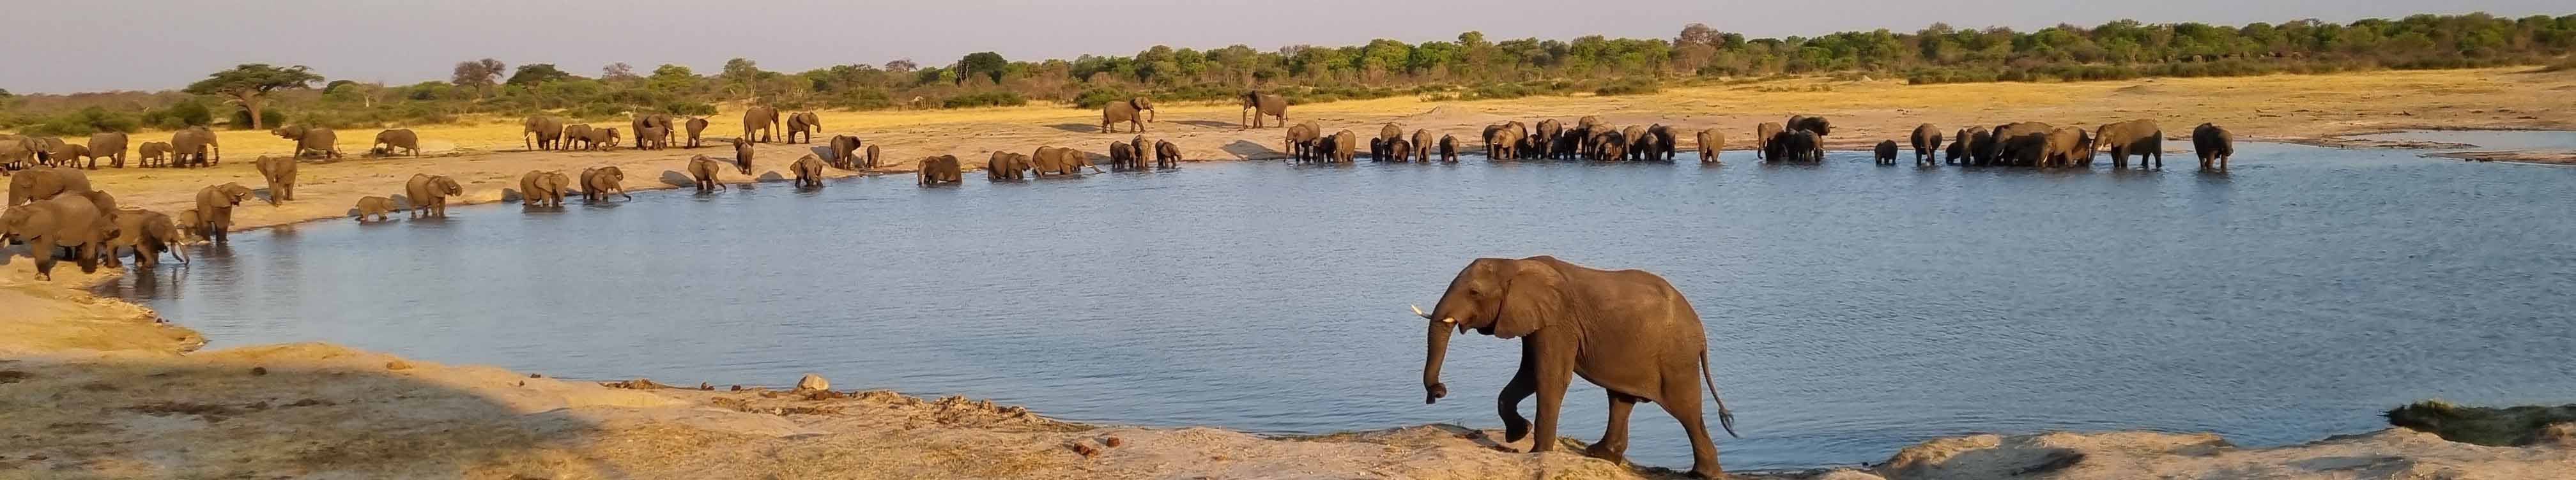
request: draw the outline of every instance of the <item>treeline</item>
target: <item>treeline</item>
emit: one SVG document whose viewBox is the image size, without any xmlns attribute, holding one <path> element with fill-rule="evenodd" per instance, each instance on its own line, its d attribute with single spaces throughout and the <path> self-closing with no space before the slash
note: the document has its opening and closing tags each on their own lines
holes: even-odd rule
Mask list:
<svg viewBox="0 0 2576 480">
<path fill-rule="evenodd" d="M 471 114 L 523 115 L 544 110 L 595 121 L 641 112 L 709 115 L 717 102 L 751 102 L 791 109 L 827 108 L 857 110 L 951 108 L 1022 105 L 1043 100 L 1085 109 L 1136 94 L 1167 101 L 1222 101 L 1253 87 L 1282 93 L 1298 104 L 1413 94 L 1431 100 L 1488 99 L 1540 95 L 1649 93 L 1668 82 L 1817 74 L 1902 78 L 1913 83 L 2109 80 L 2151 76 L 2225 76 L 2386 69 L 2430 69 L 2562 63 L 2576 44 L 2576 15 L 2505 18 L 2475 13 L 2329 23 L 2312 20 L 2227 26 L 2194 23 L 2148 24 L 2124 20 L 2089 27 L 2064 25 L 2024 33 L 2004 28 L 1965 30 L 1938 23 L 1910 34 L 1883 30 L 1757 40 L 1692 23 L 1670 39 L 1580 37 L 1568 40 L 1514 39 L 1495 41 L 1471 30 L 1451 40 L 1415 44 L 1383 39 L 1353 47 L 1292 46 L 1266 51 L 1240 45 L 1207 50 L 1156 46 L 1132 55 L 1016 62 L 990 52 L 971 54 L 947 65 L 923 66 L 909 60 L 834 66 L 793 73 L 762 70 L 749 59 L 735 59 L 709 75 L 671 64 L 640 72 L 621 62 L 584 75 L 549 64 L 507 65 L 492 58 L 458 63 L 450 80 L 386 85 L 340 80 L 262 91 L 270 107 L 254 122 L 241 97 L 170 92 L 120 92 L 6 97 L 0 125 L 46 135 L 202 125 L 221 120 L 232 125 L 302 123 L 338 127 L 443 123 Z"/>
</svg>

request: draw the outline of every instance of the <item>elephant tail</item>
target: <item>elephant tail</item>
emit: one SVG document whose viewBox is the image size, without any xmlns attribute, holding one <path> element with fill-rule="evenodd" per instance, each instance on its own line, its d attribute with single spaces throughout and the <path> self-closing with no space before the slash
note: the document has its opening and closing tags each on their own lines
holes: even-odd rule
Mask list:
<svg viewBox="0 0 2576 480">
<path fill-rule="evenodd" d="M 1706 353 L 1704 349 L 1700 354 L 1700 365 L 1705 385 L 1718 408 L 1718 413 L 1721 426 L 1731 437 L 1742 438 L 1733 430 L 1734 418 L 1730 410 L 1725 404 L 1715 388 L 1710 372 Z"/>
</svg>

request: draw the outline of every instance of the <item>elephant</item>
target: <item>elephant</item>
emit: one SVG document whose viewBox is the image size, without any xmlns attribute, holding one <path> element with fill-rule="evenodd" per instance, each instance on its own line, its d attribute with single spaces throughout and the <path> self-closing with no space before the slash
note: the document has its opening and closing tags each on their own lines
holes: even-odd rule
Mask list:
<svg viewBox="0 0 2576 480">
<path fill-rule="evenodd" d="M 590 142 L 589 137 L 594 128 L 587 124 L 574 124 L 564 126 L 558 146 L 564 150 L 573 150 L 577 148 L 572 145 L 578 143 L 586 144 Z M 588 145 L 578 149 L 589 149 Z"/>
<path fill-rule="evenodd" d="M 419 142 L 417 134 L 409 129 L 387 129 L 376 135 L 370 147 L 370 151 L 377 151 L 388 156 L 395 154 L 399 150 L 408 156 L 419 157 Z"/>
<path fill-rule="evenodd" d="M 25 137 L 26 143 L 34 153 L 39 164 L 46 166 L 56 166 L 65 163 L 66 148 L 67 143 L 57 137 L 45 136 Z"/>
<path fill-rule="evenodd" d="M 1145 123 L 1153 122 L 1157 112 L 1149 99 L 1142 97 L 1132 97 L 1124 101 L 1111 102 L 1103 107 L 1100 133 L 1116 133 L 1114 125 L 1118 123 L 1126 123 L 1131 125 L 1131 130 L 1140 133 L 1145 131 Z"/>
<path fill-rule="evenodd" d="M 2228 162 L 2233 152 L 2233 138 L 2231 133 L 2222 127 L 2209 123 L 2204 123 L 2195 127 L 2192 134 L 2192 139 L 2196 155 L 2200 162 L 2200 170 L 2211 171 L 2214 159 L 2216 165 L 2215 171 L 2223 172 L 2228 170 Z"/>
<path fill-rule="evenodd" d="M 2098 126 L 2094 136 L 2096 148 L 2109 148 L 2114 168 L 2126 168 L 2128 157 L 2133 154 L 2140 156 L 2140 168 L 2162 169 L 2161 159 L 2163 134 L 2159 125 L 2152 120 L 2132 120 Z M 2089 151 L 2084 154 L 2089 159 L 2093 152 Z M 2153 167 L 2149 167 L 2152 158 Z"/>
<path fill-rule="evenodd" d="M 835 135 L 829 141 L 830 163 L 837 168 L 854 170 L 872 167 L 871 162 L 861 161 L 857 156 L 863 143 L 858 137 L 843 135 Z"/>
<path fill-rule="evenodd" d="M 185 263 L 187 259 L 184 251 L 173 247 L 182 241 L 177 225 L 170 216 L 157 212 L 139 209 L 116 210 L 112 216 L 117 234 L 101 252 L 108 267 L 123 267 L 116 254 L 119 248 L 132 250 L 134 264 L 141 268 L 151 268 L 158 264 L 160 252 L 168 251 Z"/>
<path fill-rule="evenodd" d="M 1444 135 L 1438 142 L 1438 147 L 1440 159 L 1443 163 L 1456 163 L 1458 160 L 1458 143 L 1455 135 Z"/>
<path fill-rule="evenodd" d="M 2086 160 L 2085 155 L 2093 151 L 2093 141 L 2090 134 L 2083 129 L 2075 127 L 2062 127 L 2049 131 L 2048 142 L 2044 155 L 2046 167 L 2072 167 L 2083 166 Z"/>
<path fill-rule="evenodd" d="M 722 164 L 718 161 L 704 155 L 695 155 L 689 160 L 686 169 L 693 181 L 698 193 L 707 193 L 730 188 L 718 182 Z"/>
<path fill-rule="evenodd" d="M 561 118 L 550 116 L 532 116 L 523 120 L 523 146 L 529 150 L 561 150 L 560 143 L 563 140 L 566 126 Z"/>
<path fill-rule="evenodd" d="M 1758 124 L 1756 129 L 1755 144 L 1758 159 L 1769 160 L 1771 154 L 1774 150 L 1770 144 L 1774 139 L 1778 138 L 1778 134 L 1786 130 L 1780 123 L 1772 122 Z"/>
<path fill-rule="evenodd" d="M 269 203 L 274 206 L 281 202 L 294 200 L 294 190 L 298 167 L 297 157 L 280 157 L 262 156 L 255 159 L 255 166 L 268 185 L 269 193 Z"/>
<path fill-rule="evenodd" d="M 636 148 L 644 150 L 659 150 L 667 147 L 667 141 L 669 134 L 667 128 L 659 125 L 648 125 L 635 131 Z"/>
<path fill-rule="evenodd" d="M 1825 137 L 1830 136 L 1831 125 L 1828 119 L 1818 116 L 1793 115 L 1785 124 L 1785 128 L 1796 130 L 1806 130 L 1814 133 L 1819 137 Z"/>
<path fill-rule="evenodd" d="M 36 280 L 51 280 L 50 273 L 61 255 L 61 249 L 73 250 L 71 257 L 84 273 L 95 272 L 109 242 L 119 235 L 111 213 L 101 210 L 87 198 L 73 195 L 63 196 L 9 208 L 5 213 L 0 213 L 0 240 L 13 240 L 27 244 L 31 256 L 35 258 Z"/>
<path fill-rule="evenodd" d="M 440 175 L 416 174 L 407 181 L 406 192 L 412 203 L 411 210 L 413 218 L 419 218 L 423 216 L 444 218 L 447 197 L 462 194 L 461 186 L 451 178 Z"/>
<path fill-rule="evenodd" d="M 301 158 L 309 152 L 319 152 L 325 159 L 337 159 L 342 157 L 336 146 L 336 132 L 327 128 L 291 125 L 271 130 L 272 134 L 297 143 L 289 157 Z"/>
<path fill-rule="evenodd" d="M 1354 163 L 1359 141 L 1357 135 L 1349 130 L 1340 130 L 1332 136 L 1332 148 L 1327 152 L 1333 162 L 1342 163 Z"/>
<path fill-rule="evenodd" d="M 1703 129 L 1696 134 L 1697 148 L 1701 163 L 1720 163 L 1720 154 L 1724 148 L 1725 140 L 1722 133 L 1714 129 Z"/>
<path fill-rule="evenodd" d="M 1288 127 L 1283 147 L 1297 160 L 1304 161 L 1311 159 L 1317 156 L 1313 148 L 1315 143 L 1320 139 L 1320 130 L 1310 122 L 1302 122 L 1296 125 Z"/>
<path fill-rule="evenodd" d="M 1403 138 L 1404 132 L 1401 126 L 1393 123 L 1389 123 L 1382 126 L 1372 143 L 1371 160 L 1376 161 L 1404 161 L 1402 157 L 1388 158 L 1392 155 L 1387 151 L 1389 146 L 1396 140 Z"/>
<path fill-rule="evenodd" d="M 55 142 L 47 153 L 55 165 L 70 168 L 82 168 L 82 159 L 90 157 L 90 152 L 86 145 L 66 142 L 62 142 L 58 139 L 47 137 Z M 95 163 L 93 159 L 88 167 L 90 169 L 95 169 Z"/>
<path fill-rule="evenodd" d="M 1501 160 L 1518 158 L 1519 154 L 1516 149 L 1525 142 L 1525 138 L 1508 123 L 1487 126 L 1484 130 L 1483 137 L 1486 143 L 1487 153 L 1489 160 Z"/>
<path fill-rule="evenodd" d="M 524 174 L 520 180 L 520 189 L 522 206 L 561 207 L 566 190 L 571 186 L 571 179 L 561 171 L 545 171 L 533 170 Z"/>
<path fill-rule="evenodd" d="M 1534 140 L 1542 143 L 1546 147 L 1539 156 L 1546 159 L 1559 159 L 1568 153 L 1556 150 L 1559 143 L 1559 139 L 1564 133 L 1563 125 L 1560 121 L 1553 119 L 1543 119 L 1536 124 L 1534 132 Z"/>
<path fill-rule="evenodd" d="M 798 187 L 815 188 L 823 188 L 823 181 L 824 171 L 827 165 L 823 161 L 809 153 L 802 156 L 797 160 L 791 163 L 790 170 L 794 176 L 794 185 Z"/>
<path fill-rule="evenodd" d="M 1988 127 L 1974 126 L 1962 130 L 1953 145 L 1957 150 L 1951 156 L 1964 165 L 1974 165 L 1981 166 L 1990 164 L 1991 160 L 1988 149 L 1994 140 L 1993 133 Z"/>
<path fill-rule="evenodd" d="M 1155 163 L 1157 168 L 1176 168 L 1183 157 L 1178 145 L 1165 139 L 1164 141 L 1157 141 L 1155 146 L 1156 158 Z"/>
<path fill-rule="evenodd" d="M 1333 136 L 1323 136 L 1312 142 L 1312 148 L 1315 157 L 1313 161 L 1325 163 L 1330 163 L 1334 161 L 1335 155 L 1336 145 L 1340 140 Z"/>
<path fill-rule="evenodd" d="M 167 166 L 173 150 L 172 145 L 168 142 L 155 142 L 143 142 L 137 146 L 137 155 L 140 166 L 146 167 Z"/>
<path fill-rule="evenodd" d="M 1624 132 L 1603 132 L 1599 138 L 1603 141 L 1595 149 L 1601 160 L 1614 161 L 1623 159 L 1629 156 L 1632 144 L 1624 140 Z"/>
<path fill-rule="evenodd" d="M 731 141 L 735 151 L 735 165 L 740 172 L 745 175 L 751 175 L 755 150 L 753 142 L 743 138 L 738 138 Z"/>
<path fill-rule="evenodd" d="M 91 190 L 91 184 L 85 172 L 74 168 L 48 167 L 25 170 L 10 177 L 7 204 L 0 207 L 13 206 Z"/>
<path fill-rule="evenodd" d="M 1286 113 L 1289 103 L 1286 98 L 1280 95 L 1254 91 L 1250 91 L 1243 96 L 1241 105 L 1245 117 L 1249 117 L 1249 122 L 1240 123 L 1246 128 L 1262 128 L 1262 116 L 1269 116 L 1276 117 L 1281 125 L 1286 125 Z M 1257 109 L 1258 115 L 1254 114 Z"/>
<path fill-rule="evenodd" d="M 621 137 L 618 129 L 614 127 L 590 129 L 584 137 L 584 142 L 597 150 L 607 150 L 618 145 Z"/>
<path fill-rule="evenodd" d="M 193 218 L 183 213 L 181 220 L 185 220 L 189 230 L 196 232 L 198 238 L 210 239 L 217 243 L 227 243 L 234 208 L 251 195 L 252 190 L 237 183 L 226 183 L 202 188 L 197 194 Z"/>
<path fill-rule="evenodd" d="M 180 226 L 178 234 L 183 243 L 194 243 L 206 240 L 199 226 L 205 224 L 200 219 L 199 210 L 195 208 L 182 209 L 174 218 L 174 222 Z"/>
<path fill-rule="evenodd" d="M 1496 409 L 1505 426 L 1507 442 L 1532 437 L 1532 453 L 1556 449 L 1561 408 L 1571 380 L 1579 376 L 1608 391 L 1609 419 L 1605 434 L 1585 454 L 1621 463 L 1627 444 L 1628 413 L 1640 401 L 1660 405 L 1681 424 L 1693 448 L 1693 473 L 1708 478 L 1724 478 L 1703 419 L 1699 394 L 1704 386 L 1717 406 L 1720 427 L 1735 437 L 1733 416 L 1714 387 L 1703 324 L 1688 300 L 1661 276 L 1640 270 L 1599 270 L 1544 255 L 1519 259 L 1483 258 L 1473 260 L 1455 277 L 1431 312 L 1414 311 L 1428 321 L 1427 351 L 1422 378 L 1428 405 L 1448 394 L 1440 375 L 1451 334 L 1470 330 L 1504 339 L 1523 339 L 1520 367 L 1497 398 Z M 1518 403 L 1534 394 L 1539 400 L 1535 425 L 1518 414 Z"/>
<path fill-rule="evenodd" d="M 103 132 L 92 134 L 87 140 L 86 148 L 92 157 L 89 162 L 89 168 L 96 169 L 96 157 L 103 156 L 111 159 L 110 165 L 115 168 L 124 168 L 125 164 L 128 141 L 128 135 L 121 132 Z"/>
<path fill-rule="evenodd" d="M 701 134 L 708 127 L 709 122 L 703 118 L 699 117 L 691 117 L 685 123 L 685 127 L 687 135 L 686 148 L 698 148 L 702 146 L 701 141 Z"/>
<path fill-rule="evenodd" d="M 882 167 L 879 145 L 869 144 L 864 148 L 864 153 L 861 157 L 864 161 L 865 168 L 874 169 Z"/>
<path fill-rule="evenodd" d="M 1874 156 L 1874 162 L 1879 165 L 1894 165 L 1899 154 L 1899 146 L 1894 140 L 1884 140 L 1876 145 L 1873 150 Z"/>
<path fill-rule="evenodd" d="M 198 166 L 214 166 L 220 164 L 220 148 L 217 136 L 210 130 L 202 126 L 196 126 L 174 132 L 171 144 L 176 155 L 175 159 L 183 165 Z"/>
<path fill-rule="evenodd" d="M 631 200 L 631 195 L 627 195 L 622 186 L 623 175 L 621 168 L 614 166 L 605 166 L 585 169 L 580 174 L 580 187 L 586 203 L 596 203 L 606 201 L 608 193 L 614 192 L 626 200 Z"/>
<path fill-rule="evenodd" d="M 818 115 L 812 112 L 795 112 L 787 116 L 785 133 L 783 137 L 783 143 L 812 143 L 812 134 L 822 131 L 822 127 Z M 799 141 L 800 134 L 803 138 Z"/>
<path fill-rule="evenodd" d="M 741 136 L 746 139 L 754 138 L 752 134 L 755 130 L 761 133 L 756 142 L 770 142 L 772 132 L 780 123 L 780 114 L 775 108 L 764 106 L 755 106 L 747 109 L 743 118 L 743 132 Z"/>
<path fill-rule="evenodd" d="M 36 144 L 30 139 L 13 135 L 0 135 L 0 176 L 5 176 L 11 171 L 27 168 L 30 162 L 35 158 Z"/>
<path fill-rule="evenodd" d="M 1939 128 L 1928 123 L 1918 125 L 1911 134 L 1910 140 L 1915 156 L 1915 161 L 1918 166 L 1938 165 L 1935 161 L 1935 154 L 1939 151 L 1944 139 Z"/>
<path fill-rule="evenodd" d="M 354 206 L 356 213 L 354 220 L 362 223 L 366 222 L 366 218 L 371 215 L 375 217 L 378 222 L 388 221 L 388 214 L 396 209 L 392 199 L 381 196 L 366 196 L 359 199 Z"/>
<path fill-rule="evenodd" d="M 1792 161 L 1817 162 L 1822 160 L 1823 153 L 1820 138 L 1812 131 L 1794 129 L 1776 133 L 1766 146 L 1766 153 L 1770 161 Z"/>
<path fill-rule="evenodd" d="M 1034 176 L 1042 178 L 1052 174 L 1058 174 L 1065 169 L 1060 163 L 1063 158 L 1059 151 L 1064 149 L 1052 146 L 1040 146 L 1030 156 L 1031 172 Z"/>
<path fill-rule="evenodd" d="M 1645 156 L 1647 160 L 1671 161 L 1675 155 L 1678 139 L 1671 127 L 1659 124 L 1648 126 L 1646 133 L 1650 140 Z"/>
<path fill-rule="evenodd" d="M 2018 122 L 1998 126 L 1992 129 L 1992 141 L 1983 143 L 1985 154 L 1984 163 L 2012 166 L 2038 166 L 2044 158 L 2048 133 L 2057 128 L 2049 124 L 2037 122 Z"/>
<path fill-rule="evenodd" d="M 1404 139 L 1399 138 L 1385 142 L 1385 146 L 1383 147 L 1390 156 L 1400 162 L 1412 156 L 1414 149 L 1413 144 Z"/>
<path fill-rule="evenodd" d="M 673 123 L 674 117 L 667 113 L 636 114 L 630 121 L 630 130 L 636 133 L 637 144 L 640 148 L 648 144 L 647 138 L 652 139 L 653 149 L 666 148 L 672 140 L 677 126 Z M 657 128 L 655 135 L 646 135 L 647 130 Z"/>
<path fill-rule="evenodd" d="M 1143 135 L 1137 135 L 1129 141 L 1130 149 L 1134 155 L 1132 168 L 1141 170 L 1147 168 L 1152 162 L 1154 153 L 1153 146 Z"/>
<path fill-rule="evenodd" d="M 918 174 L 918 184 L 922 186 L 929 186 L 941 184 L 953 184 L 962 183 L 959 160 L 953 155 L 942 155 L 921 159 Z"/>
<path fill-rule="evenodd" d="M 1025 179 L 1026 171 L 1032 168 L 1028 155 L 1018 153 L 997 151 L 992 153 L 986 169 L 988 181 L 1017 180 Z"/>
</svg>

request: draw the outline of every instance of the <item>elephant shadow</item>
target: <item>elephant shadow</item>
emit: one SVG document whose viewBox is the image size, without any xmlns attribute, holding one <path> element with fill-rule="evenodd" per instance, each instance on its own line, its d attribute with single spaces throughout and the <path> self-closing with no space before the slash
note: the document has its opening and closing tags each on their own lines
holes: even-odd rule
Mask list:
<svg viewBox="0 0 2576 480">
<path fill-rule="evenodd" d="M 1048 127 L 1068 132 L 1079 133 L 1108 133 L 1102 131 L 1098 124 L 1060 123 Z"/>
<path fill-rule="evenodd" d="M 1265 145 L 1246 140 L 1237 140 L 1220 148 L 1227 153 L 1235 155 L 1238 159 L 1247 160 L 1286 157 L 1286 153 L 1269 147 Z"/>
<path fill-rule="evenodd" d="M 1178 120 L 1173 123 L 1184 125 L 1207 128 L 1237 128 L 1242 125 L 1231 123 L 1227 123 L 1219 121 L 1205 120 Z"/>
<path fill-rule="evenodd" d="M 306 466 L 292 461 L 240 461 L 254 453 L 284 445 L 340 445 L 360 449 L 374 462 L 421 467 L 404 473 L 443 477 L 470 476 L 472 466 L 520 463 L 544 456 L 549 445 L 579 444 L 608 434 L 598 423 L 566 408 L 514 416 L 523 401 L 492 395 L 513 388 L 508 382 L 465 388 L 388 369 L 380 358 L 372 368 L 359 359 L 266 363 L 256 368 L 246 364 L 187 361 L 181 359 L 103 357 L 93 360 L 8 365 L 12 386 L 55 393 L 43 408 L 78 408 L 192 424 L 214 423 L 229 428 L 220 442 L 203 436 L 190 447 L 155 452 L 175 465 L 224 465 L 238 476 L 306 476 Z M 116 427 L 75 423 L 37 435 L 57 438 L 33 441 L 35 469 L 54 471 L 70 478 L 120 477 L 129 472 L 119 469 L 131 458 L 112 449 L 76 448 L 83 431 L 116 431 Z M 389 395 L 345 392 L 399 392 L 407 405 L 439 405 L 424 415 L 372 416 Z M 175 297 L 187 286 L 166 284 L 157 277 L 141 286 L 125 287 L 126 292 Z M 344 428 L 336 418 L 367 417 L 370 428 Z M 148 388 L 157 385 L 194 385 L 198 384 L 238 385 L 243 388 Z M 369 448 L 380 445 L 449 445 L 455 448 Z M 331 347 L 287 347 L 328 354 Z M 562 380 L 527 378 L 522 385 Z M 345 388 L 314 389 L 318 384 Z"/>
</svg>

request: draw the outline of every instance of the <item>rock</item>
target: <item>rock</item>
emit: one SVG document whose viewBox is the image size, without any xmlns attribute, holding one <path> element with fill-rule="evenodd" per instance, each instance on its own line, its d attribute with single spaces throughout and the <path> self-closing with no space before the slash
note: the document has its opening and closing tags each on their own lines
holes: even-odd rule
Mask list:
<svg viewBox="0 0 2576 480">
<path fill-rule="evenodd" d="M 1102 444 L 1110 448 L 1115 448 L 1123 446 L 1123 439 L 1115 436 L 1111 436 L 1102 440 Z"/>
<path fill-rule="evenodd" d="M 388 361 L 386 364 L 386 368 L 390 370 L 406 370 L 414 367 L 406 361 L 397 359 L 397 360 Z"/>
<path fill-rule="evenodd" d="M 253 367 L 250 372 L 253 376 L 263 376 L 267 374 L 268 370 L 263 367 Z"/>
<path fill-rule="evenodd" d="M 1070 443 L 1067 447 L 1074 452 L 1086 458 L 1093 458 L 1099 456 L 1102 452 L 1102 448 L 1095 446 L 1088 438 Z"/>
<path fill-rule="evenodd" d="M 804 375 L 796 384 L 796 390 L 829 390 L 830 386 L 829 382 L 821 376 L 809 373 Z"/>
<path fill-rule="evenodd" d="M 1812 478 L 1811 480 L 1886 480 L 1885 478 L 1872 474 L 1854 470 L 1844 469 L 1837 469 Z"/>
</svg>

